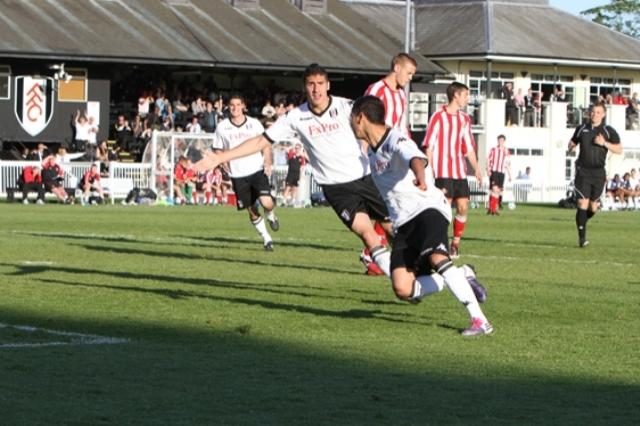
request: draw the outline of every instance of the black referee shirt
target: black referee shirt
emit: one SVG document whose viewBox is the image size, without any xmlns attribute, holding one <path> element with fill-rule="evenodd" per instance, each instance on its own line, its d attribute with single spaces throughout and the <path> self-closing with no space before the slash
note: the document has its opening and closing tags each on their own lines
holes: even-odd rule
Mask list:
<svg viewBox="0 0 640 426">
<path fill-rule="evenodd" d="M 591 124 L 585 124 L 577 127 L 571 140 L 575 144 L 580 146 L 580 150 L 576 165 L 589 169 L 603 169 L 605 165 L 608 149 L 595 143 L 595 139 L 598 134 L 602 134 L 607 142 L 611 144 L 620 144 L 620 137 L 614 128 L 605 124 L 602 124 L 596 127 L 592 127 Z"/>
</svg>

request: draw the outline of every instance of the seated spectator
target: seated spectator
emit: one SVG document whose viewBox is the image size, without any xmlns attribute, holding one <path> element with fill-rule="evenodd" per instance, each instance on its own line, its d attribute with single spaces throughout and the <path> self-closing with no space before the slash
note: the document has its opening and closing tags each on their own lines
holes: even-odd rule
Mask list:
<svg viewBox="0 0 640 426">
<path fill-rule="evenodd" d="M 49 149 L 48 149 L 46 145 L 42 143 L 38 143 L 37 147 L 35 150 L 31 151 L 28 157 L 28 160 L 42 162 L 46 157 L 50 155 Z"/>
<path fill-rule="evenodd" d="M 261 115 L 266 118 L 273 118 L 276 114 L 276 110 L 269 99 L 267 99 L 261 111 Z"/>
<path fill-rule="evenodd" d="M 104 192 L 100 180 L 100 174 L 98 164 L 94 164 L 84 173 L 78 188 L 82 190 L 81 205 L 92 204 L 100 204 L 104 199 Z M 99 195 L 99 199 L 94 199 L 90 196 L 92 192 L 97 192 Z"/>
<path fill-rule="evenodd" d="M 101 176 L 106 177 L 109 173 L 109 165 L 111 161 L 118 161 L 118 155 L 115 151 L 111 150 L 108 146 L 107 139 L 101 141 L 98 147 L 96 155 L 96 159 L 100 164 L 100 170 Z"/>
<path fill-rule="evenodd" d="M 220 166 L 212 170 L 207 171 L 204 175 L 203 188 L 205 195 L 205 203 L 213 205 L 225 205 L 228 201 L 227 193 L 231 188 L 231 182 L 227 180 L 225 181 Z"/>
<path fill-rule="evenodd" d="M 191 120 L 191 121 L 186 127 L 186 131 L 189 133 L 201 133 L 202 131 L 201 126 L 200 126 L 198 117 L 194 115 Z"/>
<path fill-rule="evenodd" d="M 28 197 L 28 192 L 37 192 L 37 204 L 44 204 L 45 189 L 42 180 L 41 170 L 39 166 L 25 166 L 22 171 L 22 175 L 19 181 L 19 187 L 23 194 L 23 204 L 29 204 Z"/>
<path fill-rule="evenodd" d="M 55 156 L 49 156 L 43 161 L 41 174 L 43 183 L 46 191 L 53 193 L 58 199 L 60 201 L 70 205 L 71 201 L 63 186 L 64 172 L 62 168 L 57 162 Z"/>
<path fill-rule="evenodd" d="M 622 181 L 619 174 L 615 174 L 613 178 L 608 180 L 606 186 L 606 191 L 605 196 L 606 204 L 609 206 L 615 206 L 616 200 L 618 200 L 617 193 L 622 184 Z"/>
<path fill-rule="evenodd" d="M 188 183 L 188 177 L 187 173 L 188 169 L 188 159 L 184 156 L 180 156 L 175 166 L 174 171 L 174 190 L 175 194 L 176 204 L 187 204 L 187 199 L 186 192 L 189 186 Z"/>
<path fill-rule="evenodd" d="M 640 196 L 640 192 L 636 191 L 632 185 L 630 172 L 623 175 L 623 181 L 616 193 L 620 201 L 622 208 L 630 208 L 633 201 L 635 197 Z"/>
<path fill-rule="evenodd" d="M 615 92 L 612 103 L 615 105 L 626 105 L 626 103 L 624 95 L 619 91 Z"/>
<path fill-rule="evenodd" d="M 203 114 L 206 110 L 206 105 L 202 97 L 203 96 L 198 95 L 191 105 L 191 111 L 193 115 L 199 115 Z"/>
<path fill-rule="evenodd" d="M 116 152 L 127 151 L 133 137 L 133 133 L 129 123 L 125 116 L 121 114 L 117 117 L 117 121 L 114 125 L 114 136 L 116 143 Z"/>
</svg>

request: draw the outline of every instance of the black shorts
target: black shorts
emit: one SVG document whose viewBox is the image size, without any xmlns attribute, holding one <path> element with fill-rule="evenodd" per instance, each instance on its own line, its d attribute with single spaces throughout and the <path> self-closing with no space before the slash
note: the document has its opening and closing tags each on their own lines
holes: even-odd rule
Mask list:
<svg viewBox="0 0 640 426">
<path fill-rule="evenodd" d="M 387 208 L 381 196 L 370 175 L 368 175 L 357 180 L 341 184 L 323 185 L 322 187 L 325 198 L 346 226 L 351 229 L 356 213 L 367 213 L 371 219 L 382 221 L 389 221 L 389 214 Z"/>
<path fill-rule="evenodd" d="M 606 173 L 604 169 L 586 169 L 577 167 L 577 170 L 574 185 L 577 199 L 588 199 L 592 201 L 596 201 L 600 199 L 604 189 L 606 181 Z"/>
<path fill-rule="evenodd" d="M 236 195 L 237 205 L 237 210 L 243 210 L 253 205 L 257 201 L 259 197 L 266 196 L 271 196 L 271 190 L 268 178 L 265 174 L 263 170 L 261 170 L 251 175 L 239 178 L 232 178 L 233 189 Z"/>
<path fill-rule="evenodd" d="M 443 191 L 445 195 L 448 199 L 466 198 L 470 198 L 470 191 L 467 179 L 436 178 L 435 181 L 435 186 Z"/>
<path fill-rule="evenodd" d="M 413 271 L 429 271 L 431 267 L 427 260 L 428 256 L 434 253 L 438 253 L 449 256 L 448 247 L 448 232 L 449 222 L 443 214 L 435 209 L 427 209 L 400 227 L 394 236 L 390 267 L 391 271 L 402 266 Z"/>
<path fill-rule="evenodd" d="M 500 172 L 492 171 L 490 178 L 490 185 L 491 187 L 496 186 L 500 188 L 501 190 L 504 186 L 505 174 Z"/>
<path fill-rule="evenodd" d="M 51 192 L 53 188 L 54 189 L 57 188 L 62 187 L 62 185 L 61 181 L 56 179 L 57 180 L 45 180 L 44 182 L 44 186 L 46 191 Z"/>
<path fill-rule="evenodd" d="M 300 171 L 295 171 L 289 170 L 286 176 L 285 181 L 286 185 L 288 186 L 297 187 L 299 183 L 300 177 Z"/>
</svg>

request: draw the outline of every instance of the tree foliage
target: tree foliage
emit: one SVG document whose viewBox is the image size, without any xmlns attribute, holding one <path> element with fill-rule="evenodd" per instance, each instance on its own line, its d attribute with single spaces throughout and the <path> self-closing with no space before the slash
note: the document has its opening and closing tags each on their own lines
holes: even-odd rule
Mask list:
<svg viewBox="0 0 640 426">
<path fill-rule="evenodd" d="M 640 38 L 640 0 L 612 0 L 609 4 L 591 8 L 580 13 L 595 22 L 606 26 L 617 31 L 631 36 L 636 38 Z"/>
</svg>

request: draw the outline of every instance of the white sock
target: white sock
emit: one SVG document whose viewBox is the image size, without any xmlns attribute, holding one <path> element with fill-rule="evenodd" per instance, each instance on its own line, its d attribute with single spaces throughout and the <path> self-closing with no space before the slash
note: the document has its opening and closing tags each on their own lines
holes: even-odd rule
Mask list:
<svg viewBox="0 0 640 426">
<path fill-rule="evenodd" d="M 274 210 L 268 210 L 270 211 L 265 210 L 266 215 L 268 219 L 268 220 L 273 221 L 275 220 L 275 215 L 273 211 Z"/>
<path fill-rule="evenodd" d="M 272 239 L 267 231 L 265 223 L 261 215 L 259 218 L 252 222 L 259 235 L 262 237 L 265 244 L 271 241 L 272 241 Z"/>
<path fill-rule="evenodd" d="M 416 277 L 416 281 L 414 283 L 413 291 L 410 299 L 416 301 L 420 301 L 425 297 L 431 294 L 439 292 L 443 290 L 445 282 L 442 276 L 438 274 L 433 274 L 429 275 L 423 275 Z"/>
<path fill-rule="evenodd" d="M 386 247 L 382 246 L 378 246 L 370 249 L 371 256 L 373 260 L 388 277 L 392 276 L 390 275 L 390 253 Z"/>
<path fill-rule="evenodd" d="M 479 305 L 479 304 L 468 282 L 462 269 L 455 266 L 449 260 L 446 264 L 439 266 L 438 272 L 443 276 L 445 283 L 447 287 L 458 301 L 464 305 L 468 312 L 471 318 L 479 318 L 486 322 L 487 320 Z"/>
</svg>

